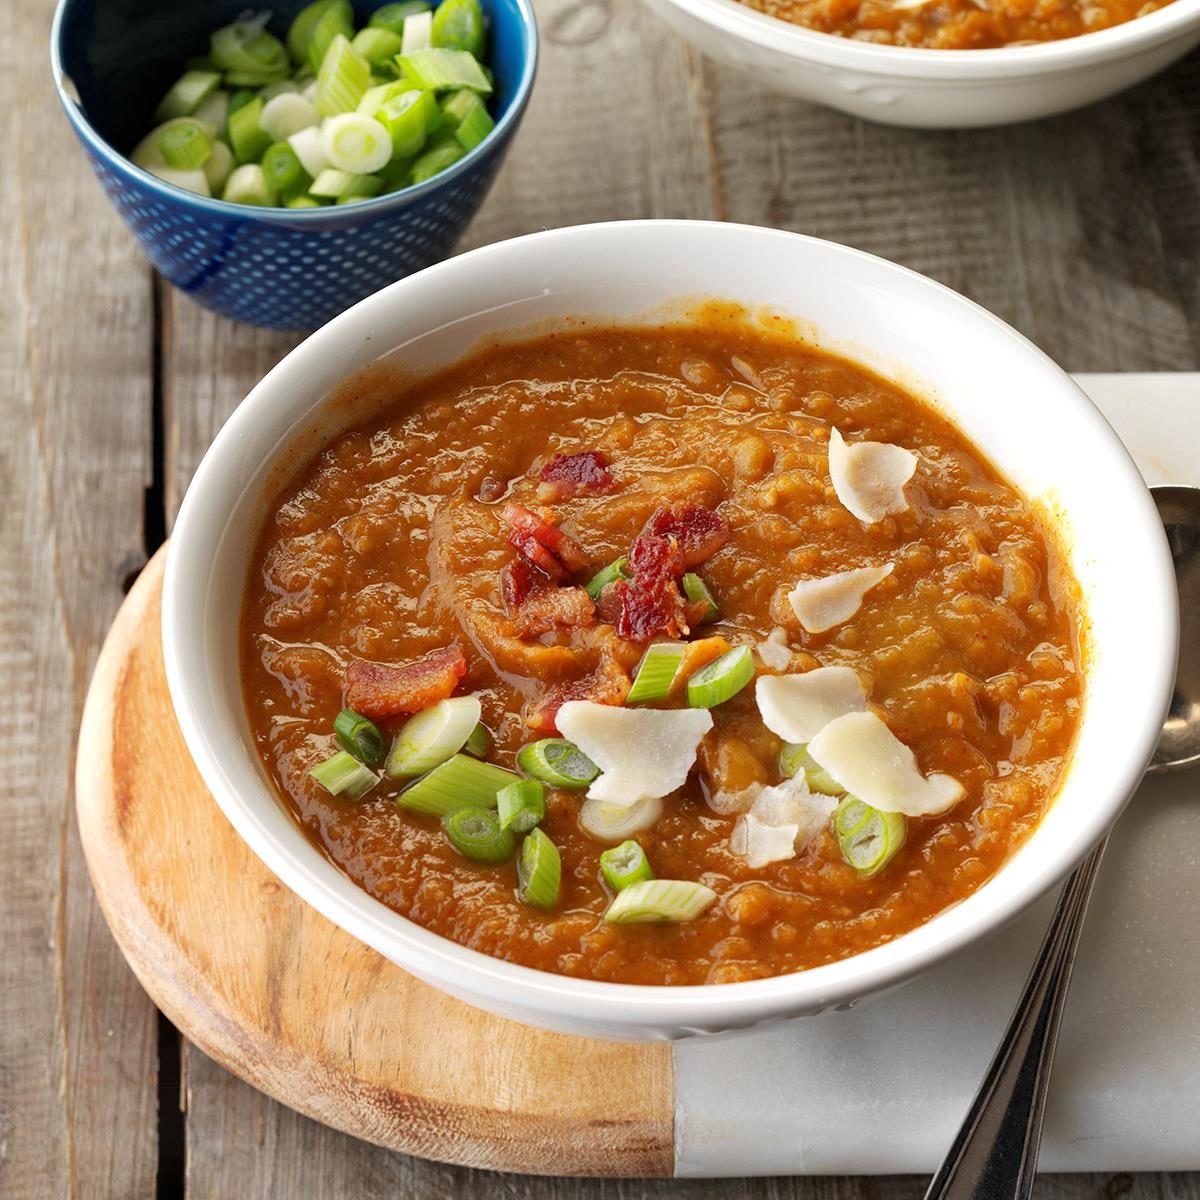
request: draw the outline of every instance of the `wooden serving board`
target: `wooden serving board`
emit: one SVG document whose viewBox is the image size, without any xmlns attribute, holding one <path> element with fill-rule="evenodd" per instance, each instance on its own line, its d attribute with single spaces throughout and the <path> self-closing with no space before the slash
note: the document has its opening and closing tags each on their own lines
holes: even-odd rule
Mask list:
<svg viewBox="0 0 1200 1200">
<path fill-rule="evenodd" d="M 525 1173 L 663 1176 L 674 1173 L 672 1056 L 667 1045 L 628 1045 L 579 1039 L 531 1029 L 467 1006 L 416 980 L 324 919 L 274 878 L 229 825 L 197 774 L 175 720 L 165 678 L 159 626 L 164 553 L 160 550 L 138 578 L 107 637 L 91 684 L 80 732 L 77 766 L 77 802 L 81 837 L 96 894 L 115 939 L 147 992 L 190 1041 L 230 1070 L 283 1103 L 317 1120 L 388 1148 L 449 1162 Z"/>
</svg>

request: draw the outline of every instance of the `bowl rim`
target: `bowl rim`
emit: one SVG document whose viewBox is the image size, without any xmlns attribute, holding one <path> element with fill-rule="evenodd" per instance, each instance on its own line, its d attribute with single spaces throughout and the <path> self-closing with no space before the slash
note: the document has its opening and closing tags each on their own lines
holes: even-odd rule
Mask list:
<svg viewBox="0 0 1200 1200">
<path fill-rule="evenodd" d="M 461 178 L 505 142 L 520 121 L 531 95 L 539 59 L 540 37 L 532 0 L 512 0 L 521 17 L 522 68 L 509 106 L 488 136 L 451 166 L 419 184 L 394 192 L 347 205 L 307 209 L 292 209 L 241 204 L 189 191 L 149 173 L 115 148 L 94 126 L 74 96 L 63 62 L 63 42 L 67 12 L 83 0 L 58 0 L 52 21 L 50 42 L 53 83 L 60 101 L 74 130 L 90 149 L 109 164 L 164 199 L 191 204 L 221 218 L 259 221 L 290 227 L 345 223 L 352 216 L 376 215 L 417 202 Z"/>
<path fill-rule="evenodd" d="M 1132 458 L 1102 415 L 1072 379 L 1028 339 L 980 305 L 930 278 L 874 255 L 824 239 L 757 226 L 691 220 L 642 220 L 563 227 L 486 245 L 399 280 L 343 312 L 295 348 L 256 385 L 228 419 L 201 462 L 183 501 L 168 548 L 162 608 L 165 664 L 172 701 L 188 747 L 207 786 L 231 823 L 268 868 L 328 919 L 412 972 L 449 991 L 464 987 L 477 997 L 500 996 L 527 1015 L 552 1013 L 579 1030 L 598 1023 L 640 1038 L 658 1023 L 680 1032 L 739 1027 L 845 1004 L 906 981 L 1004 926 L 1065 877 L 1115 821 L 1140 781 L 1155 746 L 1175 678 L 1177 621 L 1168 621 L 1143 654 L 1160 703 L 1132 716 L 1126 754 L 1106 772 L 1108 802 L 1082 815 L 1056 860 L 1019 878 L 959 928 L 948 928 L 940 921 L 955 905 L 909 932 L 923 935 L 918 945 L 906 945 L 902 963 L 891 962 L 902 939 L 808 970 L 737 983 L 658 986 L 579 979 L 500 960 L 430 931 L 387 908 L 344 875 L 317 877 L 318 850 L 304 860 L 281 842 L 225 776 L 225 766 L 190 693 L 203 691 L 202 672 L 189 669 L 194 647 L 203 645 L 205 593 L 210 564 L 192 543 L 219 545 L 244 488 L 230 498 L 216 520 L 208 507 L 210 489 L 221 491 L 227 459 L 235 460 L 246 431 L 261 419 L 277 433 L 295 418 L 273 402 L 342 344 L 355 344 L 357 326 L 369 325 L 378 357 L 380 322 L 371 314 L 437 273 L 467 273 L 513 254 L 548 255 L 571 262 L 571 241 L 621 238 L 626 230 L 683 230 L 689 238 L 720 237 L 801 241 L 871 264 L 869 269 L 900 278 L 941 297 L 961 318 L 991 326 L 1000 350 L 1033 357 L 1058 389 L 1054 398 L 1071 409 L 1071 421 L 1090 425 L 1113 451 L 1107 465 L 1110 486 L 1125 491 L 1145 530 L 1148 555 L 1158 544 L 1157 567 L 1140 584 L 1149 603 L 1176 614 L 1174 571 L 1155 505 Z M 283 805 L 265 781 L 260 788 L 273 806 Z"/>
<path fill-rule="evenodd" d="M 737 0 L 649 0 L 653 4 L 668 5 L 718 30 L 734 41 L 747 41 L 766 51 L 800 59 L 817 60 L 838 66 L 938 81 L 984 82 L 991 80 L 1074 72 L 1082 67 L 1109 58 L 1120 57 L 1176 36 L 1183 27 L 1200 23 L 1200 0 L 1175 0 L 1152 12 L 1104 29 L 1028 46 L 961 49 L 898 46 L 846 38 L 801 26 L 751 8 Z"/>
</svg>

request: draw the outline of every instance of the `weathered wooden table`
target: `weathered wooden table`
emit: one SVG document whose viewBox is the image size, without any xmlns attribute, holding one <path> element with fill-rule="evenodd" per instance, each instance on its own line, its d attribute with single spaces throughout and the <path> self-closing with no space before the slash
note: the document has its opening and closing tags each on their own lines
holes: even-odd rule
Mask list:
<svg viewBox="0 0 1200 1200">
<path fill-rule="evenodd" d="M 775 1180 L 740 1183 L 596 1182 L 506 1177 L 441 1166 L 380 1151 L 314 1124 L 269 1101 L 189 1048 L 151 1006 L 116 950 L 92 896 L 73 821 L 70 778 L 80 705 L 99 644 L 129 582 L 167 532 L 193 468 L 218 426 L 254 382 L 298 339 L 230 324 L 162 286 L 102 197 L 53 97 L 46 49 L 52 0 L 6 0 L 0 7 L 0 471 L 0 760 L 4 763 L 0 881 L 0 1195 L 17 1200 L 72 1197 L 536 1197 L 919 1197 L 924 1180 Z M 475 245 L 552 225 L 649 216 L 712 218 L 779 226 L 832 238 L 893 258 L 965 292 L 1012 322 L 1071 370 L 1191 370 L 1200 366 L 1200 56 L 1119 99 L 1048 123 L 994 131 L 938 134 L 885 130 L 764 93 L 747 80 L 699 60 L 629 0 L 539 0 L 544 55 L 534 99 L 505 170 L 464 244 Z M 1200 1176 L 1044 1177 L 1039 1197 L 1200 1197 Z"/>
</svg>

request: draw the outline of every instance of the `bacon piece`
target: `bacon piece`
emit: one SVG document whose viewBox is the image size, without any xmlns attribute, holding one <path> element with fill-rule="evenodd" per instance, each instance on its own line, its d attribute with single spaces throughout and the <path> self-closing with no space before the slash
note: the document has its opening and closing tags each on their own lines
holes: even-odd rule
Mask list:
<svg viewBox="0 0 1200 1200">
<path fill-rule="evenodd" d="M 584 589 L 577 587 L 541 588 L 529 593 L 514 615 L 514 629 L 518 637 L 529 638 L 558 629 L 587 628 L 595 623 L 595 605 Z"/>
<path fill-rule="evenodd" d="M 686 613 L 686 603 L 673 578 L 662 576 L 656 579 L 637 578 L 632 582 L 620 580 L 605 589 L 604 607 L 607 612 L 616 609 L 614 624 L 618 636 L 629 641 L 644 642 L 661 635 L 673 638 L 685 637 L 690 631 Z M 607 594 L 610 590 L 614 593 L 610 599 Z"/>
<path fill-rule="evenodd" d="M 525 601 L 530 594 L 546 586 L 548 581 L 542 573 L 536 570 L 523 558 L 518 557 L 509 562 L 500 572 L 501 592 L 505 610 L 509 616 L 513 616 Z"/>
<path fill-rule="evenodd" d="M 639 539 L 648 535 L 675 539 L 678 543 L 686 566 L 691 567 L 704 562 L 724 546 L 731 534 L 727 523 L 719 514 L 704 505 L 684 504 L 657 509 L 645 525 Z"/>
<path fill-rule="evenodd" d="M 534 573 L 555 584 L 563 580 L 567 573 L 562 563 L 540 542 L 531 535 L 522 531 L 512 530 L 508 537 L 508 542 L 523 556 L 522 561 L 536 569 Z"/>
<path fill-rule="evenodd" d="M 678 540 L 672 536 L 664 536 L 643 532 L 633 541 L 628 558 L 629 568 L 636 580 L 653 582 L 665 578 L 677 579 L 683 575 L 685 567 L 684 555 Z"/>
<path fill-rule="evenodd" d="M 505 505 L 501 513 L 503 519 L 512 529 L 508 541 L 521 553 L 542 570 L 549 574 L 544 563 L 545 555 L 538 555 L 531 545 L 533 541 L 558 561 L 560 567 L 572 571 L 582 570 L 587 564 L 587 557 L 581 545 L 574 538 L 523 505 L 511 503 Z"/>
<path fill-rule="evenodd" d="M 594 672 L 577 680 L 552 686 L 527 715 L 526 724 L 536 731 L 548 734 L 557 734 L 556 717 L 561 706 L 571 700 L 589 700 L 597 703 L 618 706 L 624 703 L 631 686 L 630 676 L 611 658 L 605 657 Z"/>
<path fill-rule="evenodd" d="M 538 498 L 544 502 L 555 502 L 582 494 L 602 494 L 611 491 L 616 483 L 607 468 L 610 461 L 606 453 L 595 451 L 588 451 L 569 455 L 556 454 L 542 469 L 539 475 L 541 483 L 538 490 Z"/>
<path fill-rule="evenodd" d="M 417 712 L 451 695 L 468 668 L 461 647 L 453 645 L 432 652 L 413 662 L 405 664 L 383 664 L 360 659 L 353 659 L 346 669 L 344 682 L 346 706 L 373 719 Z"/>
</svg>

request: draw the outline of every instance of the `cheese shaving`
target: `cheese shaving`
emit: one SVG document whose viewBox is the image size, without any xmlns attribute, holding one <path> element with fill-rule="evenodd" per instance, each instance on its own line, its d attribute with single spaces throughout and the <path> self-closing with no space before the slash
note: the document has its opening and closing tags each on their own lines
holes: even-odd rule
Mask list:
<svg viewBox="0 0 1200 1200">
<path fill-rule="evenodd" d="M 871 712 L 851 712 L 831 722 L 809 742 L 808 749 L 811 757 L 851 794 L 880 811 L 900 813 L 913 817 L 938 814 L 952 807 L 965 794 L 962 785 L 952 777 L 942 774 L 921 776 L 912 751 L 898 739 L 878 716 Z"/>
<path fill-rule="evenodd" d="M 832 427 L 830 433 L 829 466 L 832 483 L 839 500 L 852 514 L 865 523 L 874 523 L 893 513 L 903 511 L 909 506 L 904 488 L 915 472 L 918 458 L 911 452 L 893 444 L 865 441 L 847 445 L 837 427 Z"/>
<path fill-rule="evenodd" d="M 731 834 L 730 849 L 756 869 L 771 862 L 790 859 L 827 825 L 837 803 L 835 798 L 810 792 L 802 773 L 773 787 L 755 784 L 738 795 L 742 801 L 750 800 L 749 810 L 739 817 Z"/>
<path fill-rule="evenodd" d="M 765 726 L 787 743 L 807 744 L 831 722 L 847 714 L 866 711 L 867 697 L 859 676 L 850 667 L 828 666 L 802 674 L 759 677 L 756 686 L 756 700 Z"/>
<path fill-rule="evenodd" d="M 756 648 L 759 657 L 765 666 L 774 670 L 785 671 L 791 664 L 792 653 L 787 643 L 787 635 L 784 629 L 776 626 L 764 642 L 759 643 Z"/>
<path fill-rule="evenodd" d="M 787 597 L 802 627 L 809 633 L 820 633 L 840 625 L 858 612 L 866 593 L 890 575 L 895 567 L 889 562 L 883 566 L 860 568 L 836 573 L 823 577 L 798 581 Z"/>
<path fill-rule="evenodd" d="M 661 798 L 683 786 L 695 761 L 699 743 L 713 725 L 711 714 L 705 709 L 664 710 L 616 707 L 588 701 L 569 701 L 558 710 L 556 721 L 559 730 L 602 770 L 587 791 L 587 798 L 628 807 L 646 799 Z"/>
</svg>

